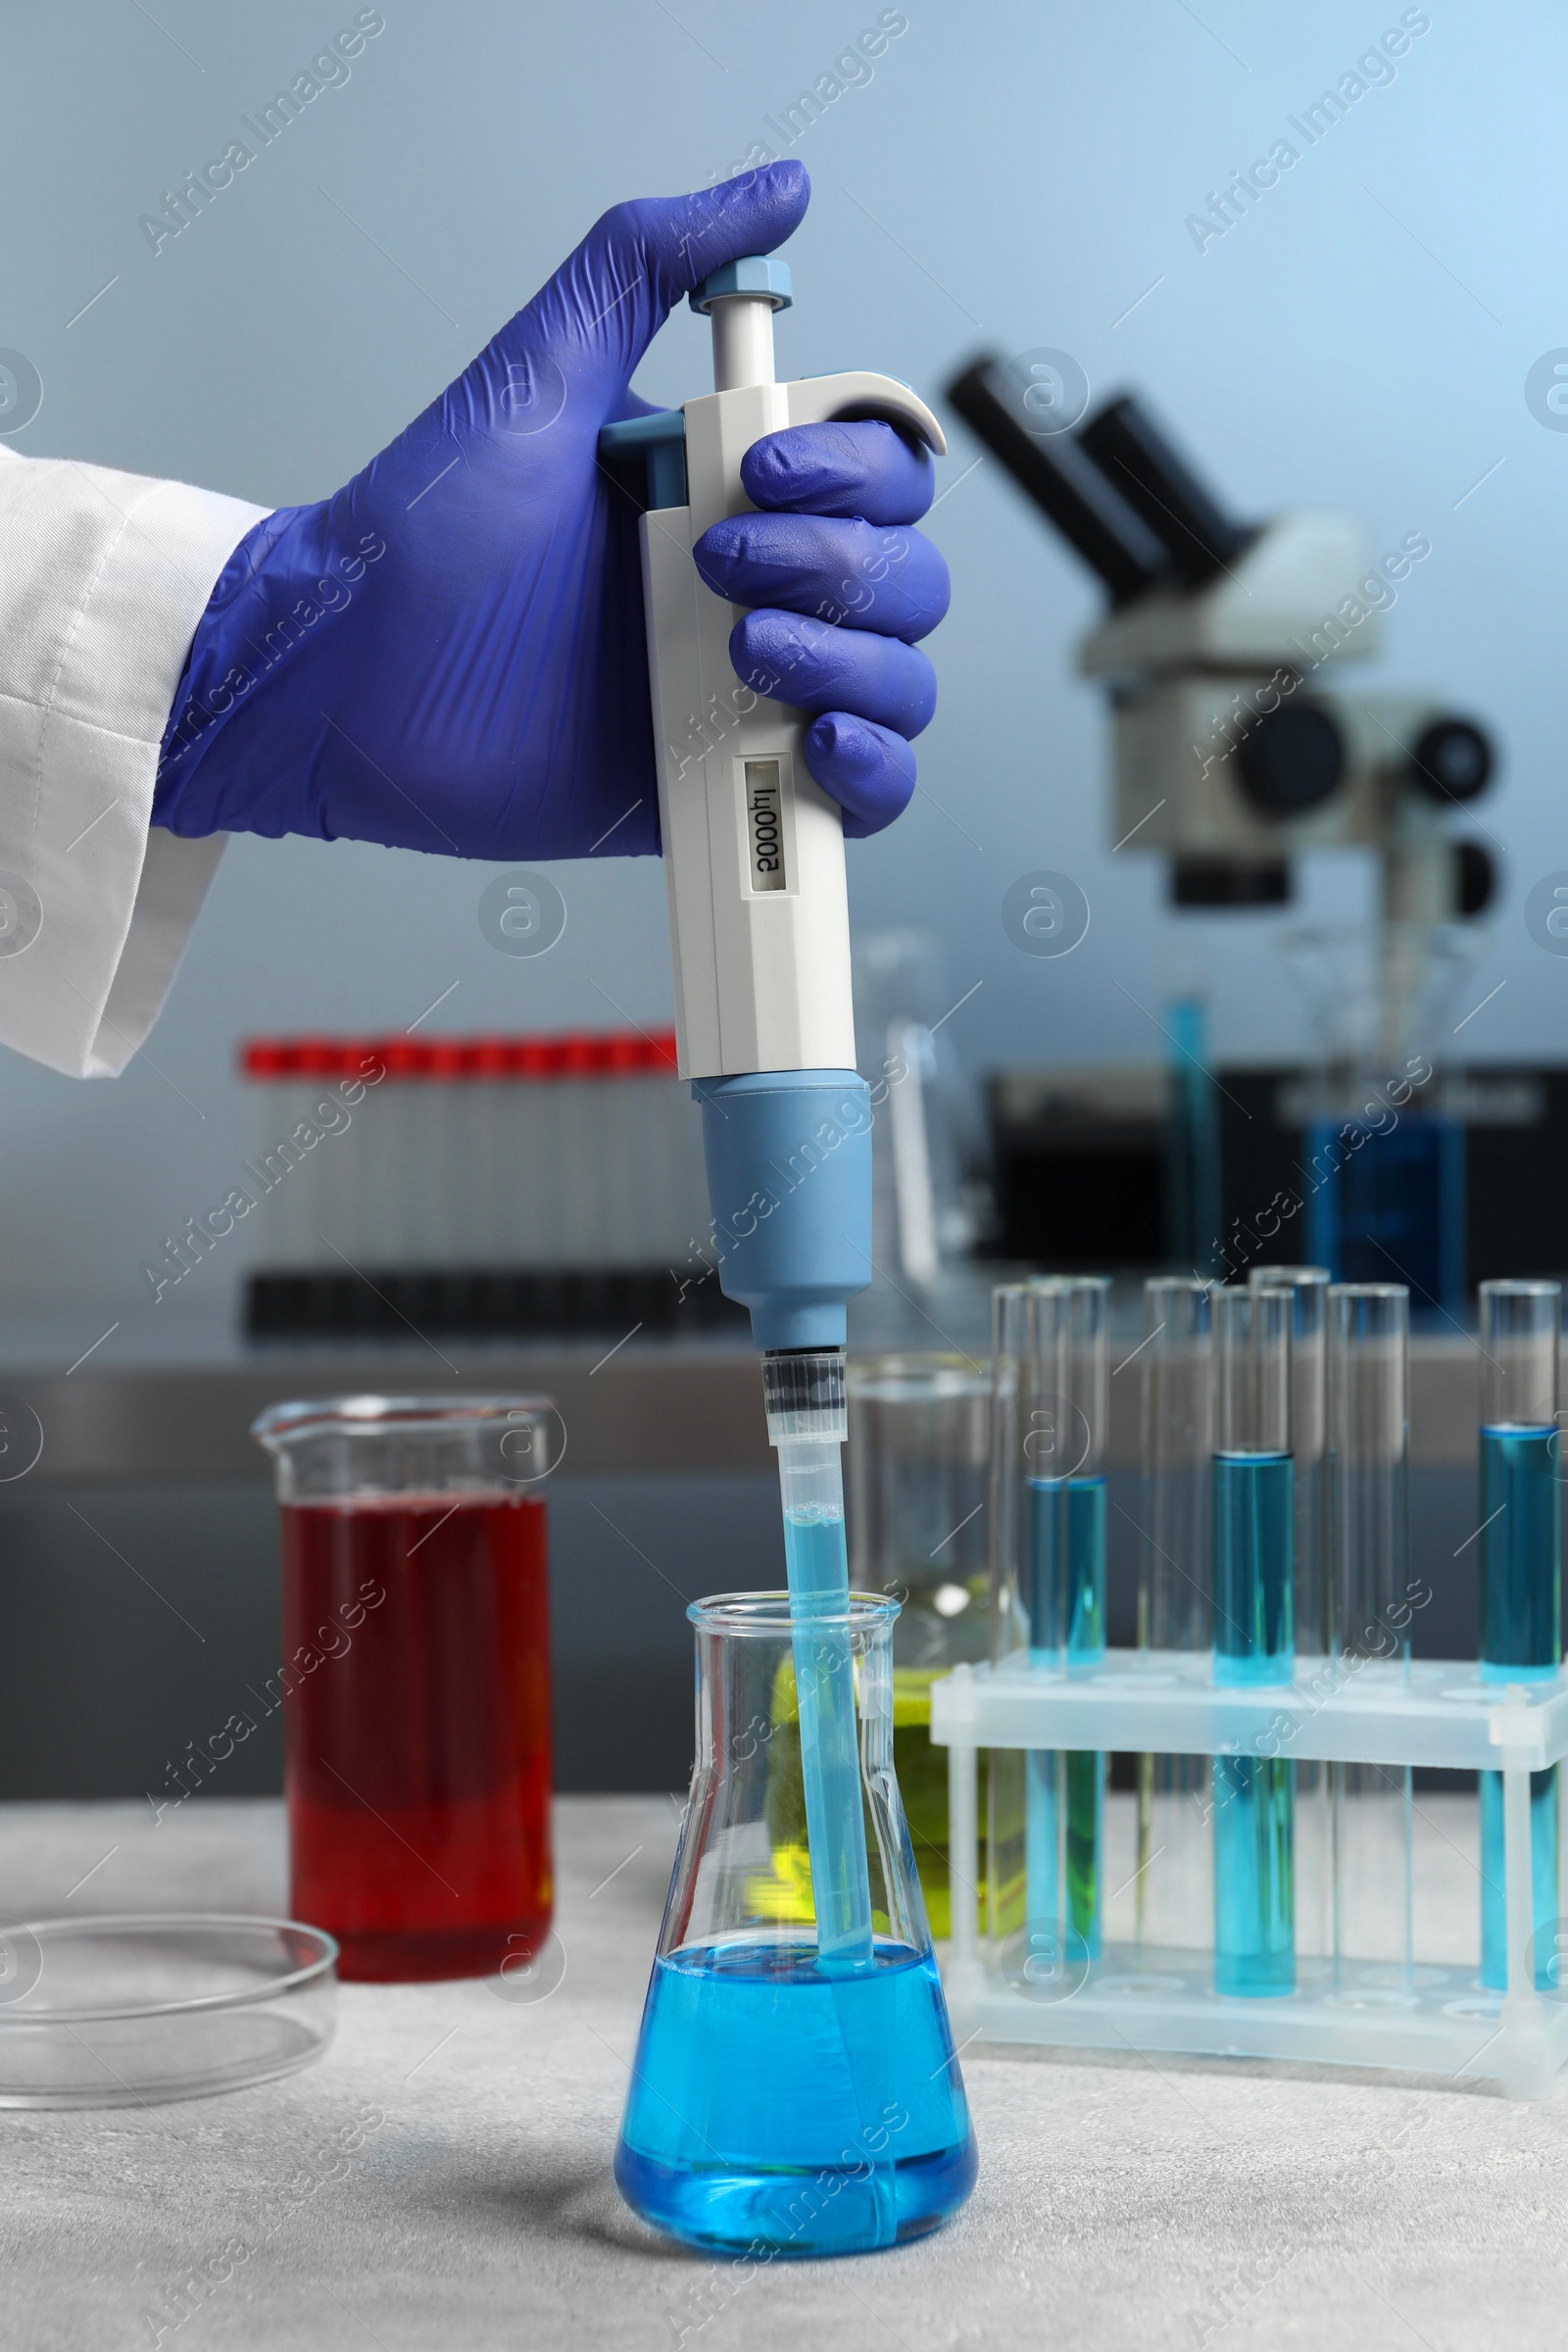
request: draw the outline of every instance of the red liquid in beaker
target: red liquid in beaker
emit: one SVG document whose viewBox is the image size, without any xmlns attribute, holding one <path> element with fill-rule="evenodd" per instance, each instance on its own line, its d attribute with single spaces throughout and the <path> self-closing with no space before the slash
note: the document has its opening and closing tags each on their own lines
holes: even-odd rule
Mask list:
<svg viewBox="0 0 1568 2352">
<path fill-rule="evenodd" d="M 281 1514 L 286 1676 L 286 1774 L 294 1916 L 326 1929 L 340 1940 L 345 1979 L 398 1981 L 482 1975 L 529 1958 L 548 1934 L 552 1912 L 550 1708 L 546 1508 L 540 1497 L 436 1492 L 284 1504 Z"/>
</svg>

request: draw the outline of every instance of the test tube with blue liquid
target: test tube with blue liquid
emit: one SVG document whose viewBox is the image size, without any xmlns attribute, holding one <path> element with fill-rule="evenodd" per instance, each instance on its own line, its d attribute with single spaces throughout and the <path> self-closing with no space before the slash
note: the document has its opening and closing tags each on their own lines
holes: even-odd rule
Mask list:
<svg viewBox="0 0 1568 2352">
<path fill-rule="evenodd" d="M 1045 1278 L 1027 1286 L 1026 1350 L 1021 1370 L 1020 1428 L 1027 1476 L 1019 1554 L 1030 1653 L 1034 1662 L 1071 1673 L 1095 1669 L 1104 1657 L 1106 1505 L 1104 1460 L 1108 1405 L 1108 1278 Z M 1098 1958 L 1102 1940 L 1105 1758 L 1092 1751 L 1034 1751 L 1028 1757 L 1025 1807 L 1027 1915 L 1031 1933 L 1059 1926 L 1070 1953 Z"/>
<path fill-rule="evenodd" d="M 1488 1682 L 1525 1685 L 1554 1681 L 1562 1661 L 1557 1393 L 1560 1285 L 1542 1281 L 1493 1281 L 1479 1286 L 1482 1679 Z M 1482 1985 L 1505 1991 L 1508 1972 L 1502 1776 L 1485 1771 L 1479 1775 L 1482 1865 Z M 1558 1902 L 1558 1772 L 1556 1767 L 1531 1775 L 1532 1914 L 1537 1984 L 1548 1987 Z"/>
<path fill-rule="evenodd" d="M 1263 1265 L 1250 1269 L 1250 1287 L 1288 1290 L 1292 1305 L 1290 1435 L 1294 1469 L 1295 1536 L 1293 1618 L 1297 1671 L 1308 1679 L 1324 1670 L 1334 1642 L 1329 1520 L 1327 1299 L 1331 1275 L 1324 1266 Z M 1318 1760 L 1297 1759 L 1294 1788 L 1295 1859 L 1294 1868 L 1296 1946 L 1298 1955 L 1328 1956 L 1332 1949 L 1333 1877 L 1332 1785 L 1330 1767 Z"/>
<path fill-rule="evenodd" d="M 1216 1369 L 1212 1509 L 1213 1674 L 1217 1684 L 1239 1686 L 1286 1685 L 1293 1679 L 1295 1502 L 1290 1422 L 1292 1298 L 1288 1291 L 1224 1287 L 1212 1293 Z M 1287 1755 L 1216 1754 L 1213 1764 L 1215 1989 L 1222 1994 L 1257 1997 L 1289 1994 L 1295 1986 L 1294 1893 L 1294 1765 Z"/>
<path fill-rule="evenodd" d="M 1141 1461 L 1138 1644 L 1145 1667 L 1157 1673 L 1164 1652 L 1206 1652 L 1212 1644 L 1209 1526 L 1213 1450 L 1210 1284 L 1187 1277 L 1152 1277 L 1145 1283 L 1145 1336 L 1137 1356 L 1141 1390 Z M 1134 1882 L 1135 1941 L 1141 1953 L 1208 1946 L 1212 1931 L 1210 1838 L 1206 1827 L 1211 1765 L 1203 1755 L 1149 1754 L 1138 1757 L 1137 1866 Z"/>
<path fill-rule="evenodd" d="M 1411 1606 L 1408 1542 L 1408 1289 L 1400 1284 L 1338 1284 L 1328 1292 L 1333 1631 L 1337 1685 L 1354 1676 L 1357 1690 L 1395 1690 L 1409 1683 Z M 1413 1984 L 1413 1791 L 1411 1767 L 1348 1761 L 1329 1767 L 1333 1823 L 1334 1887 L 1333 1916 L 1334 1998 L 1343 2004 L 1366 2006 L 1411 1996 Z"/>
</svg>

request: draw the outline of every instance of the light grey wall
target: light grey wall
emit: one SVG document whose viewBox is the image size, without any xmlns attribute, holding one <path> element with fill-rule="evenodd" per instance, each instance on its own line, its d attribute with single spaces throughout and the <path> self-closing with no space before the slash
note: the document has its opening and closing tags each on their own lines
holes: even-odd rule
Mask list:
<svg viewBox="0 0 1568 2352">
<path fill-rule="evenodd" d="M 1243 514 L 1310 501 L 1363 509 L 1380 548 L 1422 529 L 1435 550 L 1401 593 L 1381 676 L 1442 685 L 1497 726 L 1506 778 L 1485 820 L 1508 847 L 1509 889 L 1475 994 L 1508 983 L 1465 1034 L 1476 1053 L 1557 1052 L 1568 968 L 1530 945 L 1519 914 L 1530 880 L 1568 861 L 1561 769 L 1565 437 L 1540 428 L 1522 398 L 1529 364 L 1567 339 L 1559 180 L 1567 25 L 1546 1 L 1434 0 L 1431 29 L 1240 225 L 1200 254 L 1183 220 L 1398 19 L 1393 0 L 1324 0 L 1308 11 L 1249 0 L 1102 0 L 1092 10 L 1052 0 L 908 0 L 906 31 L 800 142 L 816 193 L 790 254 L 800 295 L 779 335 L 788 372 L 871 364 L 932 392 L 973 348 L 1067 347 L 1099 390 L 1139 383 Z M 42 370 L 45 405 L 15 446 L 183 476 L 263 502 L 304 501 L 335 487 L 456 372 L 611 201 L 709 180 L 880 14 L 872 0 L 586 0 L 582 6 L 385 0 L 386 31 L 186 233 L 153 256 L 137 218 L 297 72 L 356 7 L 208 0 L 9 0 L 0 11 L 0 189 L 6 247 L 0 335 Z M 136 1264 L 164 1231 L 219 1194 L 249 1137 L 231 1055 L 244 1032 L 407 1022 L 456 981 L 434 1026 L 591 1024 L 667 1012 L 661 876 L 653 863 L 560 869 L 572 916 L 561 948 L 537 963 L 492 954 L 473 911 L 490 870 L 345 845 L 239 841 L 230 849 L 151 1053 L 116 1085 L 78 1086 L 9 1057 L 0 1062 L 0 1306 L 65 1308 L 83 1345 L 119 1314 L 118 1352 L 158 1321 L 138 1299 Z M 983 982 L 954 1025 L 976 1061 L 1150 1054 L 1163 923 L 1152 866 L 1105 849 L 1102 712 L 1066 658 L 1097 598 L 1032 516 L 958 432 L 932 527 L 955 567 L 955 612 L 936 642 L 943 705 L 921 748 L 923 795 L 892 836 L 850 853 L 858 923 L 929 923 L 945 936 L 953 996 Z M 1202 926 L 1216 941 L 1221 1050 L 1265 1054 L 1300 1036 L 1269 917 Z M 1060 964 L 1016 955 L 998 922 L 1007 882 L 1042 863 L 1076 874 L 1095 906 L 1089 939 Z M 665 331 L 639 379 L 649 397 L 675 401 L 705 380 L 706 329 L 684 313 Z M 1307 911 L 1344 910 L 1366 896 L 1354 863 L 1324 859 L 1306 877 Z M 221 1307 L 229 1271 L 215 1260 L 180 1312 Z"/>
</svg>

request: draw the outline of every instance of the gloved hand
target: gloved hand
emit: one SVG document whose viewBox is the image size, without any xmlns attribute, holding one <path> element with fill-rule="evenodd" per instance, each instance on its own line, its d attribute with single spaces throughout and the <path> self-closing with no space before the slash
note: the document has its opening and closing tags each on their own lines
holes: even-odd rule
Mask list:
<svg viewBox="0 0 1568 2352">
<path fill-rule="evenodd" d="M 603 424 L 649 409 L 627 388 L 650 341 L 677 302 L 722 262 L 774 248 L 799 225 L 810 194 L 805 169 L 788 161 L 693 196 L 618 205 L 444 394 L 344 489 L 315 506 L 280 510 L 253 528 L 224 568 L 195 636 L 163 748 L 152 821 L 181 835 L 227 830 L 351 838 L 496 860 L 658 852 L 659 825 L 635 510 L 596 460 Z M 903 810 L 914 786 L 909 743 L 935 706 L 931 665 L 913 646 L 947 609 L 947 567 L 911 523 L 931 502 L 932 462 L 886 425 L 797 427 L 758 443 L 745 462 L 747 494 L 770 511 L 715 525 L 695 551 L 703 576 L 735 602 L 759 605 L 732 633 L 732 655 L 746 684 L 817 713 L 805 747 L 812 774 L 845 808 L 847 834 L 872 833 Z"/>
</svg>

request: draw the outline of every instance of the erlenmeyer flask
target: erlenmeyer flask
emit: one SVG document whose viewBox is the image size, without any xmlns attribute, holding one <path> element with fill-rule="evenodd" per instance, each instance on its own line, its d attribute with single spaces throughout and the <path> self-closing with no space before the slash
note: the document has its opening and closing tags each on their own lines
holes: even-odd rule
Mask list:
<svg viewBox="0 0 1568 2352">
<path fill-rule="evenodd" d="M 702 2247 L 811 2256 L 871 2251 L 933 2230 L 967 2197 L 976 2177 L 976 2151 L 893 1765 L 892 1633 L 898 1602 L 852 1593 L 847 1614 L 792 1623 L 787 1592 L 724 1595 L 691 1605 L 698 1654 L 696 1764 L 615 2158 L 615 2180 L 630 2206 L 660 2230 Z M 846 1670 L 854 1674 L 874 1942 L 869 1965 L 832 1968 L 818 1957 L 801 1764 L 797 1677 Z"/>
</svg>

